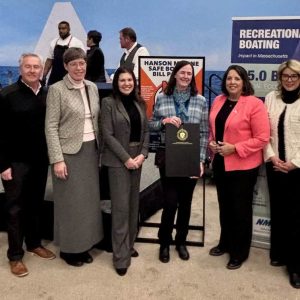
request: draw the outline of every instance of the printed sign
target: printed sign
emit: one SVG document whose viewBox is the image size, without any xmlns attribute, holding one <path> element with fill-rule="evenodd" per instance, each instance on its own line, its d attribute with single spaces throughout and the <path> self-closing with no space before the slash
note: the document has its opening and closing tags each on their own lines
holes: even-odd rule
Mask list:
<svg viewBox="0 0 300 300">
<path fill-rule="evenodd" d="M 259 246 L 263 248 L 269 248 L 270 238 L 271 223 L 270 216 L 270 207 L 268 187 L 266 175 L 266 170 L 265 165 L 262 165 L 259 170 L 259 172 L 254 190 L 253 201 L 253 232 L 252 245 Z"/>
<path fill-rule="evenodd" d="M 255 95 L 264 99 L 267 93 L 277 88 L 277 70 L 279 65 L 283 62 L 289 59 L 300 59 L 300 17 L 292 17 L 250 17 L 240 18 L 236 17 L 232 18 L 232 44 L 231 63 L 243 66 L 247 71 L 255 91 Z M 253 212 L 253 235 L 252 244 L 258 246 L 265 248 L 269 247 L 269 239 L 271 222 L 270 217 L 269 196 L 266 177 L 265 166 L 261 166 L 256 186 L 254 191 Z"/>
<path fill-rule="evenodd" d="M 249 77 L 255 90 L 255 95 L 263 98 L 268 92 L 276 89 L 277 85 L 277 71 L 278 65 L 291 58 L 300 59 L 300 17 L 265 17 L 261 18 L 233 18 L 231 63 L 242 65 L 248 72 Z"/>
<path fill-rule="evenodd" d="M 141 95 L 147 103 L 147 115 L 149 119 L 152 115 L 153 109 L 157 95 L 163 91 L 166 86 L 174 67 L 178 61 L 185 60 L 189 61 L 193 64 L 195 76 L 196 84 L 199 93 L 203 95 L 204 79 L 204 57 L 181 57 L 159 56 L 148 56 L 144 57 L 139 57 L 139 67 L 140 65 L 139 74 L 139 83 Z"/>
<path fill-rule="evenodd" d="M 159 93 L 162 93 L 167 85 L 169 79 L 174 67 L 178 61 L 185 60 L 191 62 L 194 68 L 195 78 L 196 84 L 199 94 L 204 94 L 204 81 L 205 61 L 205 57 L 189 57 L 152 56 L 148 56 L 142 57 L 142 55 L 139 59 L 139 83 L 140 91 L 141 95 L 145 101 L 147 106 L 147 117 L 150 119 L 152 115 L 156 99 Z M 159 142 L 159 133 L 150 133 L 150 143 L 149 150 L 154 152 Z"/>
</svg>

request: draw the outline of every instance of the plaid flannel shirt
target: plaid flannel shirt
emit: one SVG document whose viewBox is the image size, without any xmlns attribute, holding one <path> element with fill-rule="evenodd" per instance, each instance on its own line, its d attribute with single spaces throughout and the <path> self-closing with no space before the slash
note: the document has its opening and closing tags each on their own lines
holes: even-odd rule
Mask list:
<svg viewBox="0 0 300 300">
<path fill-rule="evenodd" d="M 191 96 L 189 101 L 188 112 L 188 121 L 185 123 L 193 123 L 200 124 L 200 161 L 204 162 L 207 157 L 207 150 L 209 133 L 208 110 L 208 105 L 206 100 L 202 95 Z M 162 123 L 162 119 L 169 117 L 176 116 L 176 111 L 173 96 L 168 96 L 162 93 L 158 95 L 154 108 L 152 117 L 149 122 L 150 131 L 160 131 L 162 136 L 164 134 L 164 127 Z M 161 137 L 161 140 L 164 141 L 164 137 Z"/>
</svg>

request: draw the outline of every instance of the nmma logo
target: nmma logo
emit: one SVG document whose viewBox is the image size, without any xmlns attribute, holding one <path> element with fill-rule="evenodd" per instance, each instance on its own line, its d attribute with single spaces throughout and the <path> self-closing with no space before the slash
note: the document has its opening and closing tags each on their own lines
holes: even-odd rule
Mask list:
<svg viewBox="0 0 300 300">
<path fill-rule="evenodd" d="M 256 225 L 267 226 L 271 226 L 271 220 L 267 219 L 259 218 L 258 220 L 257 218 Z"/>
</svg>

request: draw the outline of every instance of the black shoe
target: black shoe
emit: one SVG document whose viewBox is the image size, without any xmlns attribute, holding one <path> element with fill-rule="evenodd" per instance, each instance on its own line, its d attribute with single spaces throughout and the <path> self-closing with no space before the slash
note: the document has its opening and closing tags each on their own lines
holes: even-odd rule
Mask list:
<svg viewBox="0 0 300 300">
<path fill-rule="evenodd" d="M 131 257 L 138 257 L 139 255 L 139 253 L 133 248 L 131 251 Z"/>
<path fill-rule="evenodd" d="M 189 260 L 190 256 L 188 251 L 185 245 L 178 245 L 180 246 L 176 246 L 176 250 L 178 251 L 179 257 L 183 260 Z"/>
<path fill-rule="evenodd" d="M 86 252 L 81 253 L 80 256 L 82 262 L 87 263 L 92 263 L 93 261 L 93 259 L 91 255 L 86 251 Z"/>
<path fill-rule="evenodd" d="M 127 268 L 116 268 L 116 271 L 118 275 L 123 276 L 126 274 L 127 270 Z"/>
<path fill-rule="evenodd" d="M 281 262 L 283 261 L 271 259 L 270 264 L 272 266 L 276 267 L 285 266 L 285 263 Z"/>
<path fill-rule="evenodd" d="M 290 281 L 290 285 L 291 283 L 292 287 L 299 289 L 300 287 L 300 275 L 297 273 L 290 273 L 289 275 Z"/>
<path fill-rule="evenodd" d="M 94 244 L 94 248 L 101 250 L 105 250 L 107 252 L 111 253 L 113 252 L 112 248 L 111 241 L 107 241 L 104 237 L 104 239 L 95 245 Z"/>
<path fill-rule="evenodd" d="M 240 268 L 242 265 L 242 261 L 241 261 L 237 259 L 230 259 L 226 267 L 228 268 L 226 269 L 234 270 Z"/>
<path fill-rule="evenodd" d="M 214 246 L 216 247 L 211 248 L 209 252 L 209 255 L 214 256 L 220 256 L 226 253 L 225 251 L 218 246 Z"/>
<path fill-rule="evenodd" d="M 60 257 L 68 264 L 72 266 L 79 267 L 81 267 L 83 264 L 82 260 L 81 262 L 80 254 L 67 253 L 61 252 L 60 252 Z"/>
<path fill-rule="evenodd" d="M 169 250 L 169 246 L 160 246 L 159 255 L 159 260 L 164 263 L 168 263 L 170 259 Z"/>
</svg>

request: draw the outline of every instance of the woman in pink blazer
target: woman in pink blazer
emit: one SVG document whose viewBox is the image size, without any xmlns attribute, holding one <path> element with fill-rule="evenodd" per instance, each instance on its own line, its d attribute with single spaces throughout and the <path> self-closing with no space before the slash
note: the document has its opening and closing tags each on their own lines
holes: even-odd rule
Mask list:
<svg viewBox="0 0 300 300">
<path fill-rule="evenodd" d="M 219 204 L 221 233 L 218 245 L 210 250 L 210 255 L 219 256 L 228 253 L 230 258 L 227 265 L 228 269 L 238 269 L 248 257 L 252 238 L 252 209 L 253 191 L 256 181 L 259 167 L 263 161 L 263 154 L 262 150 L 269 140 L 270 130 L 267 112 L 262 101 L 254 96 L 254 90 L 249 80 L 245 69 L 237 65 L 231 65 L 225 73 L 222 82 L 222 94 L 215 99 L 210 114 L 210 138 L 209 147 L 214 154 L 213 163 L 213 169 Z"/>
</svg>

